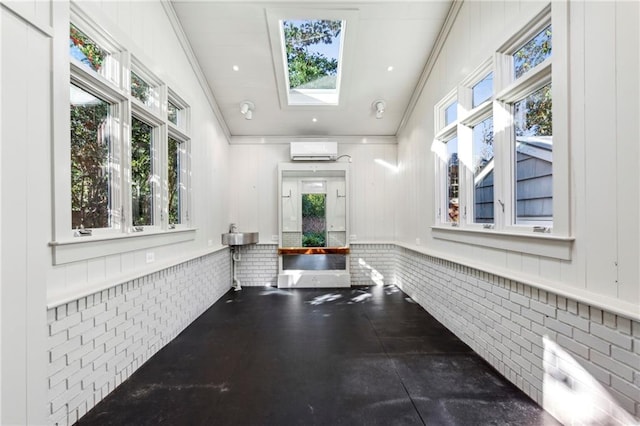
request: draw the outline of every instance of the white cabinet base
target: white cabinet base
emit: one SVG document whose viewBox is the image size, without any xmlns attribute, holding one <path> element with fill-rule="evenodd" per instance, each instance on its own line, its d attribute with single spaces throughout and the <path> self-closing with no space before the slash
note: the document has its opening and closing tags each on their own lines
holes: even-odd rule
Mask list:
<svg viewBox="0 0 640 426">
<path fill-rule="evenodd" d="M 351 283 L 350 274 L 344 271 L 301 271 L 289 270 L 278 275 L 278 288 L 337 288 L 350 287 Z"/>
</svg>

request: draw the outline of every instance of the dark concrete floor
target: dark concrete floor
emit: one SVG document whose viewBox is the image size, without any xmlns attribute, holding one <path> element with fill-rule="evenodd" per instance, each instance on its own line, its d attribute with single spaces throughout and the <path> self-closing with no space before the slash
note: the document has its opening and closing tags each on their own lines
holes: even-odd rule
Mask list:
<svg viewBox="0 0 640 426">
<path fill-rule="evenodd" d="M 394 286 L 350 289 L 302 289 L 246 288 L 238 292 L 230 291 L 183 332 L 80 420 L 81 425 L 501 425 L 556 425 L 555 421 L 530 399 L 500 375 L 436 320 Z"/>
</svg>

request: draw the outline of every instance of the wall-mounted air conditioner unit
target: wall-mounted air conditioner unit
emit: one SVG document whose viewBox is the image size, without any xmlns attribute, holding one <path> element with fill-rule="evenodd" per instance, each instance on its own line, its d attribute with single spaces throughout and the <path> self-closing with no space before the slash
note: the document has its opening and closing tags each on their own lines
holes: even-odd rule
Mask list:
<svg viewBox="0 0 640 426">
<path fill-rule="evenodd" d="M 338 155 L 337 146 L 337 142 L 290 142 L 290 155 L 292 161 L 335 161 Z"/>
</svg>

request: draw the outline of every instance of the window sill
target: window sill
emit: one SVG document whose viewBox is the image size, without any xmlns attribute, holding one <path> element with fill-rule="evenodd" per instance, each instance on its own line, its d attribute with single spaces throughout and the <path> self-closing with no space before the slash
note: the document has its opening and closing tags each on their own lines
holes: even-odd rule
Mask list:
<svg viewBox="0 0 640 426">
<path fill-rule="evenodd" d="M 479 246 L 482 246 L 516 252 L 548 257 L 563 260 L 571 260 L 571 256 L 572 246 L 575 238 L 571 237 L 563 237 L 546 234 L 531 234 L 511 233 L 498 231 L 487 229 L 464 229 L 452 227 L 432 226 L 432 238 Z"/>
<path fill-rule="evenodd" d="M 53 265 L 58 265 L 127 252 L 188 241 L 195 239 L 196 228 L 178 229 L 161 232 L 156 232 L 102 236 L 79 237 L 69 240 L 53 241 L 48 244 L 52 247 Z"/>
</svg>

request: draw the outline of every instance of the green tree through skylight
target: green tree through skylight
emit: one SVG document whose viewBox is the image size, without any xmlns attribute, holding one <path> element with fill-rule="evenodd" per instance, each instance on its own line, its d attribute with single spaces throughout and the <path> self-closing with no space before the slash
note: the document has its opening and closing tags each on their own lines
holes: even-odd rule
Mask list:
<svg viewBox="0 0 640 426">
<path fill-rule="evenodd" d="M 289 85 L 290 89 L 336 89 L 336 82 L 342 25 L 342 21 L 316 20 L 305 20 L 301 21 L 283 21 L 283 25 L 286 53 L 288 65 Z"/>
</svg>

